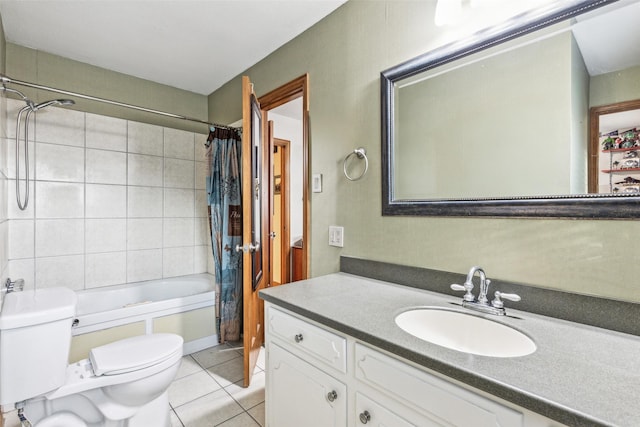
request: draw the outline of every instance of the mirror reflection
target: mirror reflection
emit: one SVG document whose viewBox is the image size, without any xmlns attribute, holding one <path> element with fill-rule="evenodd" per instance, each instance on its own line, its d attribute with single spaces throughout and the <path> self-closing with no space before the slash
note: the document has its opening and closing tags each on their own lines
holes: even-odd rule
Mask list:
<svg viewBox="0 0 640 427">
<path fill-rule="evenodd" d="M 640 2 L 621 1 L 470 56 L 393 81 L 393 102 L 389 184 L 392 201 L 533 198 L 585 195 L 589 193 L 630 193 L 614 183 L 626 179 L 625 172 L 610 173 L 610 152 L 604 152 L 599 138 L 597 147 L 589 142 L 589 109 L 595 106 L 618 103 L 640 98 L 640 28 L 636 21 L 640 14 Z M 634 141 L 640 141 L 640 121 L 633 119 L 617 126 L 617 132 L 633 132 Z M 598 134 L 612 133 L 611 124 L 604 121 L 603 128 L 595 127 Z M 631 154 L 624 153 L 618 165 L 622 165 Z"/>
</svg>

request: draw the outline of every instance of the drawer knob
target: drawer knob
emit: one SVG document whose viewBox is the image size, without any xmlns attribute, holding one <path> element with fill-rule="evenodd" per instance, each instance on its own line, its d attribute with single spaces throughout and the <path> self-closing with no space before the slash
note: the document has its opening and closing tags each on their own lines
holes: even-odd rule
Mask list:
<svg viewBox="0 0 640 427">
<path fill-rule="evenodd" d="M 327 398 L 330 402 L 334 402 L 337 398 L 337 392 L 334 390 L 333 390 L 327 394 Z"/>
<path fill-rule="evenodd" d="M 365 411 L 359 414 L 359 418 L 361 423 L 363 424 L 367 424 L 371 419 L 370 413 L 369 412 L 365 410 Z"/>
<path fill-rule="evenodd" d="M 301 334 L 296 334 L 294 338 L 296 343 L 299 343 L 303 341 L 303 335 Z"/>
</svg>

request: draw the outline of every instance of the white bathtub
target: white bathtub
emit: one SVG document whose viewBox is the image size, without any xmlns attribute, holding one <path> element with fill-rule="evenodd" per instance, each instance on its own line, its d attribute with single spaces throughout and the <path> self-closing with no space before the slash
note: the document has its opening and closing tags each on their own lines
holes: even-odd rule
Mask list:
<svg viewBox="0 0 640 427">
<path fill-rule="evenodd" d="M 160 332 L 169 332 L 181 334 L 185 341 L 183 354 L 188 354 L 217 344 L 215 321 L 215 296 L 213 275 L 206 274 L 185 276 L 78 291 L 78 302 L 76 320 L 72 329 L 73 338 L 70 361 L 84 359 L 90 348 L 130 336 Z"/>
</svg>

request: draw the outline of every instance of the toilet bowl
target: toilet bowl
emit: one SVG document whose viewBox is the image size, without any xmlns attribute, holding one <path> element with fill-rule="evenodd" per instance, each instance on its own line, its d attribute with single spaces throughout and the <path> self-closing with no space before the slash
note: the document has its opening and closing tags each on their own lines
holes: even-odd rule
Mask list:
<svg viewBox="0 0 640 427">
<path fill-rule="evenodd" d="M 149 334 L 125 339 L 92 349 L 87 359 L 67 365 L 71 333 L 71 326 L 75 311 L 76 298 L 74 292 L 66 288 L 51 288 L 33 292 L 17 292 L 4 295 L 0 312 L 0 405 L 5 406 L 24 401 L 24 414 L 35 427 L 126 427 L 169 426 L 168 388 L 177 373 L 182 357 L 183 338 L 174 334 Z"/>
</svg>

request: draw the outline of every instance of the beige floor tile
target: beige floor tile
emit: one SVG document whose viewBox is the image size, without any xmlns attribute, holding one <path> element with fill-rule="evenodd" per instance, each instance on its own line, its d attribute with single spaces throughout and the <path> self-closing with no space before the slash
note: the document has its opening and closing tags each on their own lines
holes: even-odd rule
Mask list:
<svg viewBox="0 0 640 427">
<path fill-rule="evenodd" d="M 226 345 L 219 345 L 201 351 L 196 353 L 192 354 L 193 357 L 202 367 L 207 368 L 241 357 L 236 350 Z"/>
<path fill-rule="evenodd" d="M 259 426 L 264 426 L 265 424 L 265 403 L 263 402 L 246 411 L 261 425 Z"/>
<path fill-rule="evenodd" d="M 258 427 L 259 425 L 251 416 L 246 413 L 243 413 L 239 415 L 218 425 L 220 427 Z"/>
<path fill-rule="evenodd" d="M 183 377 L 197 372 L 203 369 L 191 356 L 187 355 L 182 358 L 181 364 L 177 374 L 176 379 L 182 378 Z"/>
<path fill-rule="evenodd" d="M 241 406 L 231 398 L 231 396 L 223 390 L 219 390 L 212 393 L 175 408 L 176 413 L 185 426 L 190 427 L 208 427 L 216 426 L 225 421 L 235 416 L 244 412 Z"/>
<path fill-rule="evenodd" d="M 171 411 L 170 414 L 171 427 L 184 427 L 182 423 L 174 411 Z"/>
<path fill-rule="evenodd" d="M 256 406 L 265 400 L 265 372 L 261 371 L 253 375 L 250 386 L 247 388 L 242 387 L 243 381 L 241 380 L 224 388 L 245 410 Z"/>
<path fill-rule="evenodd" d="M 207 370 L 212 377 L 223 387 L 225 387 L 243 379 L 244 377 L 244 365 L 243 358 L 236 358 L 229 361 L 207 368 Z"/>
<path fill-rule="evenodd" d="M 169 386 L 169 401 L 172 407 L 175 408 L 205 395 L 220 389 L 220 385 L 209 375 L 204 371 L 200 371 L 176 380 Z"/>
</svg>

